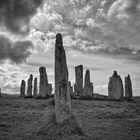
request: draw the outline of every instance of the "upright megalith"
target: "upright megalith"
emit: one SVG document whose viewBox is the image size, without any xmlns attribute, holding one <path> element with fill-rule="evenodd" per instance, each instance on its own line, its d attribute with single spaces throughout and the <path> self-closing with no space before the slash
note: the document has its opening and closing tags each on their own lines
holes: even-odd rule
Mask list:
<svg viewBox="0 0 140 140">
<path fill-rule="evenodd" d="M 26 97 L 32 97 L 32 87 L 33 75 L 31 73 L 30 76 L 28 80 L 27 93 Z"/>
<path fill-rule="evenodd" d="M 20 92 L 20 97 L 25 97 L 26 82 L 23 80 L 21 81 Z"/>
<path fill-rule="evenodd" d="M 133 100 L 133 96 L 132 85 L 130 75 L 129 75 L 125 77 L 125 99 L 128 100 Z"/>
<path fill-rule="evenodd" d="M 117 73 L 117 71 L 114 71 L 113 75 L 109 78 L 108 89 L 108 93 L 110 98 L 116 100 L 123 100 L 124 94 L 123 83 L 121 78 Z"/>
<path fill-rule="evenodd" d="M 37 78 L 35 78 L 34 81 L 34 85 L 33 96 L 36 97 L 37 95 L 38 90 L 37 85 Z"/>
<path fill-rule="evenodd" d="M 83 65 L 79 65 L 75 67 L 75 83 L 74 87 L 75 95 L 78 95 L 78 97 L 81 93 L 82 95 L 83 89 Z"/>
<path fill-rule="evenodd" d="M 48 76 L 47 78 L 46 68 L 44 67 L 40 67 L 39 70 L 40 74 L 40 78 L 39 91 L 39 96 L 45 98 L 45 97 L 49 97 L 51 94 L 51 90 L 52 92 L 51 86 L 48 82 Z"/>
<path fill-rule="evenodd" d="M 71 102 L 69 90 L 68 77 L 68 70 L 67 66 L 66 57 L 65 51 L 63 45 L 62 35 L 60 33 L 56 35 L 55 50 L 55 71 L 54 69 L 55 77 L 55 110 L 56 120 L 58 124 L 62 124 L 65 120 L 69 120 L 71 116 Z"/>
<path fill-rule="evenodd" d="M 90 71 L 88 70 L 86 70 L 85 77 L 84 85 L 83 96 L 92 96 L 93 94 L 93 84 L 90 80 Z"/>
</svg>

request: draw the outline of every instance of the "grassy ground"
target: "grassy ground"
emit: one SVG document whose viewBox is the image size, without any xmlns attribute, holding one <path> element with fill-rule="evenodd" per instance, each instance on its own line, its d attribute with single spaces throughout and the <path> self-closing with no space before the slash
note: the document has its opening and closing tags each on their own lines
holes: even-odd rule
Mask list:
<svg viewBox="0 0 140 140">
<path fill-rule="evenodd" d="M 96 140 L 140 140 L 140 99 L 136 99 L 135 101 L 131 102 L 100 101 L 96 101 L 74 100 L 72 102 L 72 111 L 78 122 L 82 128 L 85 133 L 91 137 Z M 43 136 L 38 135 L 34 132 L 39 129 L 40 126 L 38 124 L 42 125 L 44 122 L 43 118 L 47 118 L 54 110 L 54 106 L 51 104 L 50 99 L 43 100 L 39 99 L 24 99 L 16 97 L 17 96 L 4 95 L 4 97 L 0 98 L 0 140 L 44 140 Z M 69 138 L 75 140 L 81 139 L 85 139 L 78 137 Z M 68 138 L 63 138 L 68 140 Z"/>
</svg>

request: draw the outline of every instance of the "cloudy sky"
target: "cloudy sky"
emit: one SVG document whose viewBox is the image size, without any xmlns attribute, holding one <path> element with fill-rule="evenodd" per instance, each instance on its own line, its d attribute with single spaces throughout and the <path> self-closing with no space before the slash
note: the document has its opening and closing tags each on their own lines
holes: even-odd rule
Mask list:
<svg viewBox="0 0 140 140">
<path fill-rule="evenodd" d="M 126 75 L 130 74 L 132 80 L 134 95 L 140 95 L 140 21 L 140 0 L 43 0 L 0 0 L 0 86 L 4 92 L 11 93 L 19 93 L 20 82 L 23 79 L 27 80 L 31 72 L 35 77 L 39 77 L 38 67 L 42 66 L 46 66 L 48 78 L 50 83 L 54 84 L 54 54 L 55 36 L 58 32 L 62 33 L 66 52 L 69 71 L 69 78 L 74 85 L 75 77 L 74 68 L 76 65 L 83 64 L 84 68 L 84 74 L 86 69 L 89 69 L 91 73 L 91 80 L 94 84 L 94 91 L 98 93 L 107 94 L 107 87 L 108 81 L 114 70 L 117 70 L 123 81 Z"/>
</svg>

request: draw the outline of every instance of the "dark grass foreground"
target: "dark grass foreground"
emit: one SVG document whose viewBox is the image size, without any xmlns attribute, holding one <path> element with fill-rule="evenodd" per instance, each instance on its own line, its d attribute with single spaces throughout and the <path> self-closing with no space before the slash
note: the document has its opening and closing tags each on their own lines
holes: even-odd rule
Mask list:
<svg viewBox="0 0 140 140">
<path fill-rule="evenodd" d="M 61 127 L 56 124 L 54 116 L 52 115 L 54 111 L 54 104 L 52 99 L 38 99 L 28 98 L 30 99 L 20 98 L 17 96 L 4 95 L 0 100 L 0 140 L 47 140 L 51 139 L 60 140 L 89 140 L 91 136 L 93 140 L 140 140 L 140 97 L 131 102 L 123 101 L 125 102 L 105 101 L 100 101 L 92 100 L 94 101 L 78 100 L 72 100 L 72 113 L 76 118 L 73 117 L 70 122 L 64 123 Z"/>
<path fill-rule="evenodd" d="M 71 139 L 69 140 L 73 139 L 73 140 L 75 139 L 82 140 L 86 139 L 84 140 L 92 139 L 84 133 L 82 129 L 79 125 L 76 118 L 73 115 L 70 120 L 65 121 L 63 124 L 59 125 L 56 122 L 55 114 L 54 113 L 50 113 L 50 114 L 46 116 L 45 114 L 34 126 L 34 128 L 36 128 L 32 134 L 32 135 L 36 135 L 42 139 L 51 140 L 58 140 L 56 139 L 64 140 L 62 139 L 66 140 Z"/>
</svg>

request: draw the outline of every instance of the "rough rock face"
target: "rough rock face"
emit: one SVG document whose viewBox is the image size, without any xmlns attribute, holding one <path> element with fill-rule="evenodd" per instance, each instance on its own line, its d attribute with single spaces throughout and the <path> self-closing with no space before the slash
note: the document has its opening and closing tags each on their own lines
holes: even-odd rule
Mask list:
<svg viewBox="0 0 140 140">
<path fill-rule="evenodd" d="M 76 80 L 74 87 L 75 95 L 76 95 L 80 96 L 78 95 L 82 94 L 83 90 L 83 65 L 79 65 L 75 67 L 75 79 L 76 77 L 75 82 Z"/>
<path fill-rule="evenodd" d="M 34 88 L 33 95 L 34 97 L 37 96 L 37 91 L 38 93 L 37 86 L 37 78 L 35 78 L 34 81 Z"/>
<path fill-rule="evenodd" d="M 86 96 L 90 96 L 91 95 L 92 97 L 93 93 L 93 84 L 94 83 L 90 82 L 90 71 L 88 70 L 86 70 L 85 76 L 84 89 L 83 94 L 81 95 Z"/>
<path fill-rule="evenodd" d="M 72 97 L 73 95 L 73 87 L 71 85 L 71 81 L 69 81 L 69 92 Z"/>
<path fill-rule="evenodd" d="M 56 36 L 55 51 L 55 83 L 55 110 L 56 120 L 58 124 L 62 124 L 65 120 L 70 119 L 71 115 L 71 102 L 69 90 L 68 79 L 68 70 L 66 60 L 66 56 L 65 51 L 63 45 L 62 35 L 61 34 L 57 34 Z"/>
<path fill-rule="evenodd" d="M 111 99 L 119 100 L 123 100 L 124 95 L 123 84 L 121 77 L 118 75 L 116 71 L 114 71 L 114 75 L 113 73 L 112 77 L 109 78 L 108 91 L 109 95 Z"/>
<path fill-rule="evenodd" d="M 125 77 L 125 98 L 128 100 L 133 100 L 133 96 L 132 85 L 130 75 L 129 75 Z"/>
<path fill-rule="evenodd" d="M 25 96 L 30 97 L 32 96 L 32 87 L 33 75 L 31 74 L 29 79 L 28 80 L 27 95 Z"/>
<path fill-rule="evenodd" d="M 25 97 L 25 93 L 26 83 L 23 79 L 21 82 L 20 93 L 20 97 Z"/>
<path fill-rule="evenodd" d="M 50 84 L 48 83 L 48 79 L 46 71 L 46 68 L 44 67 L 40 67 L 39 69 L 40 75 L 40 79 L 39 92 L 39 96 L 43 97 L 47 97 L 51 95 L 51 93 L 52 89 Z"/>
</svg>

